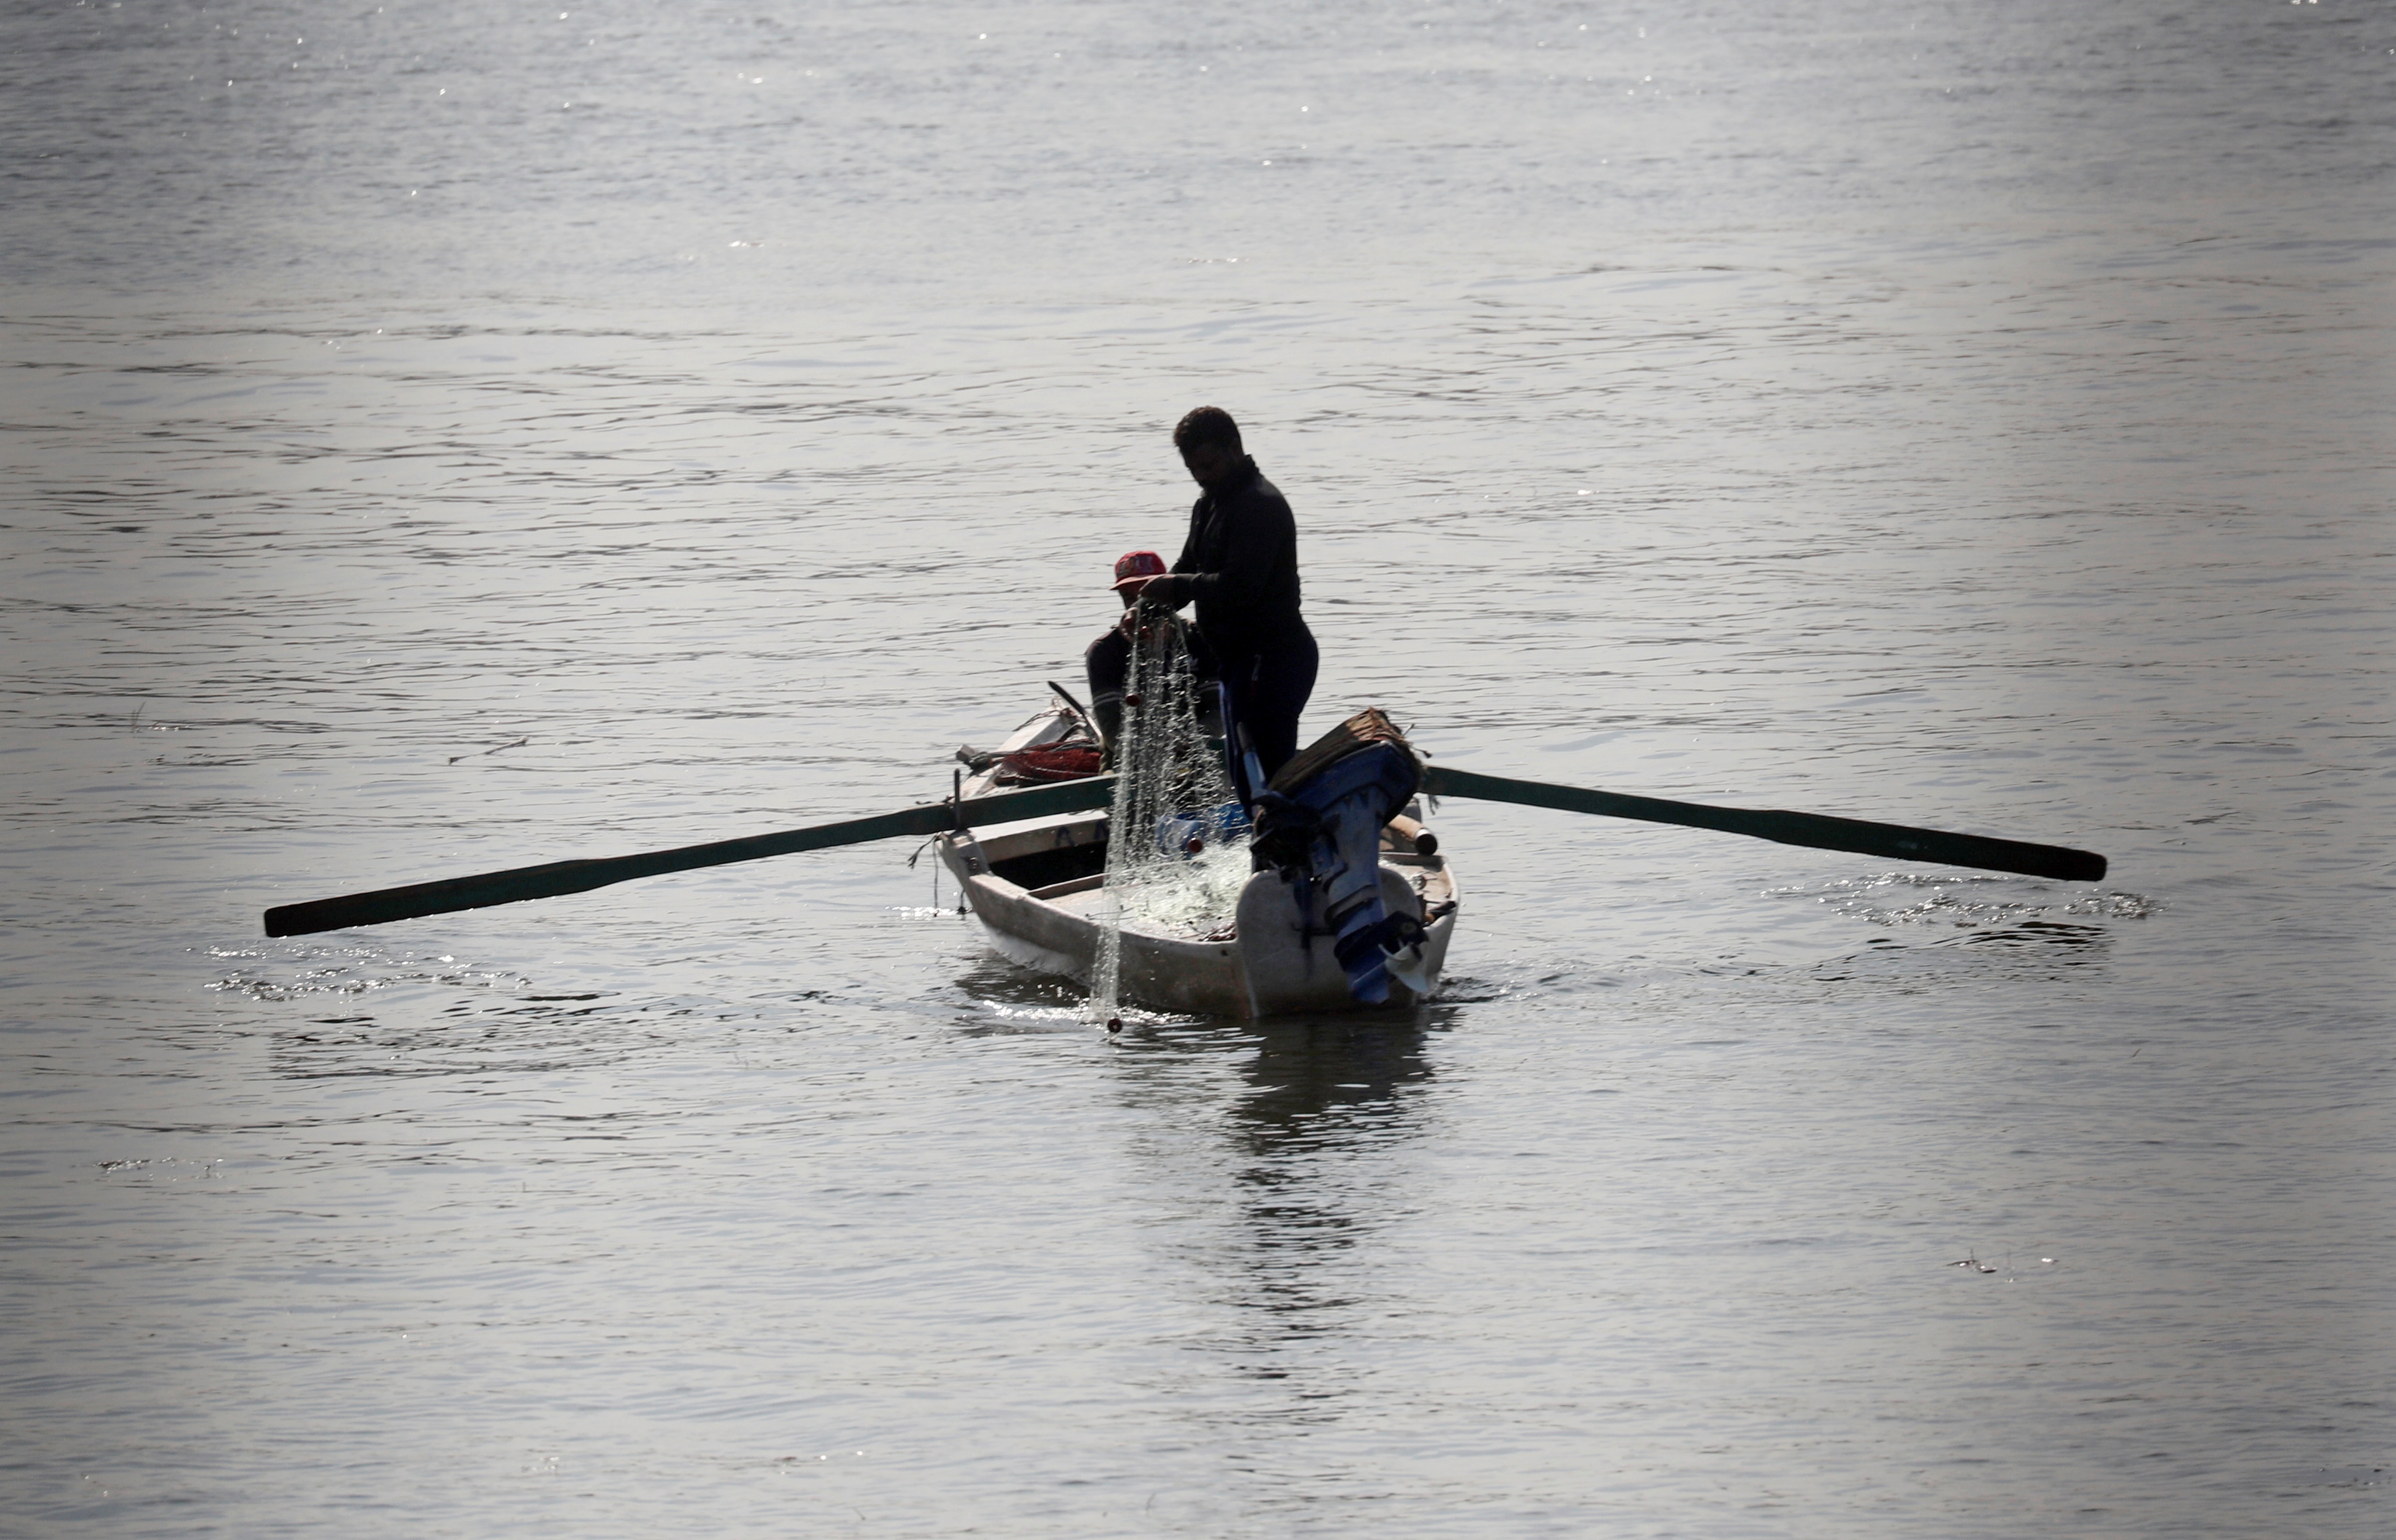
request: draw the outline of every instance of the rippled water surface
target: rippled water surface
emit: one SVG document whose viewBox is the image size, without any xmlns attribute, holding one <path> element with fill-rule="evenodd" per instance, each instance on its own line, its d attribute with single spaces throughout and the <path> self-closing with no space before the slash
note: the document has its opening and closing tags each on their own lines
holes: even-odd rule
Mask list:
<svg viewBox="0 0 2396 1540">
<path fill-rule="evenodd" d="M 0 549 L 6 551 L 0 1530 L 29 1534 L 2359 1535 L 2385 1533 L 2396 1456 L 2389 708 L 2396 12 L 2363 3 L 1351 7 L 89 4 L 0 14 Z M 1138 1022 L 1110 1046 L 1061 985 L 1000 962 L 905 848 L 859 846 L 379 928 L 267 941 L 268 905 L 507 866 L 748 834 L 925 801 L 1077 667 L 1119 551 L 1175 545 L 1190 495 L 1165 435 L 1205 401 L 1230 407 L 1294 506 L 1323 671 L 1308 729 L 1380 703 L 1445 763 L 1614 790 L 1955 828 L 2105 852 L 2107 882 L 2065 885 L 1463 801 L 1435 817 L 1466 896 L 1446 998 L 1416 1018 Z"/>
</svg>

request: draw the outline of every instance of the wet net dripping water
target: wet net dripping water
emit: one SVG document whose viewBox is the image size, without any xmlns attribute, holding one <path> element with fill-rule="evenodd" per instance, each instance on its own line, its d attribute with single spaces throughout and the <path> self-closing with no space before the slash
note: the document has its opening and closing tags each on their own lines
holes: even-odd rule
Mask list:
<svg viewBox="0 0 2396 1540">
<path fill-rule="evenodd" d="M 1212 683 L 1198 677 L 1183 622 L 1167 616 L 1133 626 L 1109 843 L 1098 918 L 1100 944 L 1092 972 L 1089 1007 L 1093 1019 L 1119 1030 L 1124 933 L 1188 939 L 1227 936 L 1250 871 L 1246 824 L 1213 735 Z"/>
</svg>

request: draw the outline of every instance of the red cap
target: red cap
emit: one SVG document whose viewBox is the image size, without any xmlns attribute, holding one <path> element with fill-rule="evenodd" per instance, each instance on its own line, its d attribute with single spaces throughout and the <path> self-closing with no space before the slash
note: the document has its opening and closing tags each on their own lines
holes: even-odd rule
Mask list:
<svg viewBox="0 0 2396 1540">
<path fill-rule="evenodd" d="M 1138 551 L 1124 554 L 1115 564 L 1113 588 L 1120 592 L 1127 588 L 1135 593 L 1153 578 L 1167 574 L 1167 565 L 1157 553 L 1150 551 Z"/>
</svg>

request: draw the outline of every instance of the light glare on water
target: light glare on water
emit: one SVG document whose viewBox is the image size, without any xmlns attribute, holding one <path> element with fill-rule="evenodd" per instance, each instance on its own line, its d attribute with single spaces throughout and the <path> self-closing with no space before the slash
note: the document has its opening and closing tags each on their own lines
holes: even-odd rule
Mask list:
<svg viewBox="0 0 2396 1540">
<path fill-rule="evenodd" d="M 9 10 L 1 510 L 7 654 L 0 1508 L 30 1534 L 2123 1535 L 2386 1533 L 2391 1431 L 2389 606 L 2391 24 L 2368 5 L 1378 9 L 369 7 L 260 0 Z M 1142 1015 L 1110 1046 L 1075 986 L 1005 964 L 898 845 L 849 847 L 373 929 L 265 940 L 269 904 L 764 831 L 929 802 L 1116 617 L 1108 567 L 1126 549 L 1177 550 L 1191 491 L 1165 435 L 1201 402 L 1227 406 L 1293 506 L 1323 673 L 1304 733 L 1379 704 L 1440 763 L 1654 796 L 1950 828 L 2106 853 L 2100 885 L 1929 868 L 1458 799 L 1430 816 L 1470 894 L 1441 1002 L 1418 1015 L 1238 1024 Z"/>
</svg>

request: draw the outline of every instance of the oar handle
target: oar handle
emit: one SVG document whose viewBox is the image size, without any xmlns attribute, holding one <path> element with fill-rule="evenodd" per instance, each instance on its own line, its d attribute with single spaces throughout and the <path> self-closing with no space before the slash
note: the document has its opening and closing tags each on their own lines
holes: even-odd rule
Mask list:
<svg viewBox="0 0 2396 1540">
<path fill-rule="evenodd" d="M 1108 775 L 952 803 L 927 804 L 890 814 L 619 857 L 564 861 L 356 894 L 270 909 L 264 915 L 265 931 L 271 936 L 300 935 L 572 894 L 640 878 L 904 835 L 928 836 L 955 829 L 1043 817 L 1108 806 L 1114 778 Z"/>
<path fill-rule="evenodd" d="M 2102 856 L 2075 849 L 1797 812 L 1739 809 L 1629 795 L 1485 775 L 1449 765 L 1433 765 L 1428 768 L 1423 790 L 1431 795 L 1476 798 L 1624 818 L 1715 830 L 1790 844 L 1909 860 L 1935 862 L 2073 881 L 2099 881 L 2107 874 L 2107 861 Z"/>
</svg>

